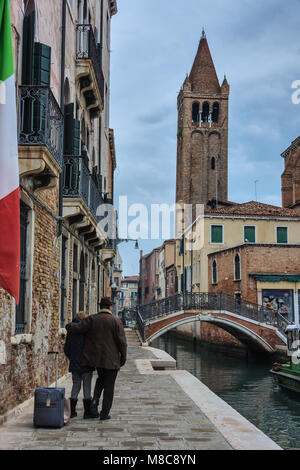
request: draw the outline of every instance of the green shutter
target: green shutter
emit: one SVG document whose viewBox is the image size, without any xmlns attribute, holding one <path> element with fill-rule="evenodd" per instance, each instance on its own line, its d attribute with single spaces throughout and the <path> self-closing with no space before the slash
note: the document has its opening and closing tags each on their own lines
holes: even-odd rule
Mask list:
<svg viewBox="0 0 300 470">
<path fill-rule="evenodd" d="M 213 225 L 211 227 L 211 242 L 214 243 L 223 243 L 223 226 Z"/>
<path fill-rule="evenodd" d="M 254 243 L 256 242 L 255 237 L 255 226 L 247 226 L 249 227 L 244 227 L 244 242 L 247 243 Z"/>
<path fill-rule="evenodd" d="M 73 149 L 74 155 L 80 155 L 80 150 L 81 145 L 80 136 L 80 121 L 75 119 L 74 120 L 74 130 L 73 145 Z"/>
<path fill-rule="evenodd" d="M 70 103 L 65 105 L 65 112 L 64 135 L 64 155 L 80 155 L 80 121 L 74 119 L 74 103 Z"/>
<path fill-rule="evenodd" d="M 287 244 L 288 242 L 288 238 L 287 227 L 277 227 L 277 243 L 283 244 Z"/>
<path fill-rule="evenodd" d="M 34 43 L 34 48 L 33 71 L 33 84 L 35 85 L 50 86 L 51 64 L 51 49 L 49 46 L 39 43 Z"/>
</svg>

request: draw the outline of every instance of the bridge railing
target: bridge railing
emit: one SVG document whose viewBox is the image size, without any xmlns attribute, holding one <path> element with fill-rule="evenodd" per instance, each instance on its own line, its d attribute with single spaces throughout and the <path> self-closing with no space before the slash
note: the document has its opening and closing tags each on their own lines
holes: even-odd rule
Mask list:
<svg viewBox="0 0 300 470">
<path fill-rule="evenodd" d="M 136 317 L 137 325 L 141 333 L 142 337 L 146 338 L 145 331 L 146 322 L 152 319 L 159 318 L 178 311 L 198 310 L 202 311 L 206 310 L 219 311 L 224 310 L 255 321 L 275 326 L 283 333 L 289 323 L 286 319 L 276 312 L 263 306 L 243 300 L 237 298 L 221 292 L 222 293 L 179 293 L 172 296 L 155 301 L 148 304 L 137 307 L 137 313 Z"/>
<path fill-rule="evenodd" d="M 285 335 L 286 327 L 292 323 L 290 322 L 280 314 L 278 312 L 277 315 L 277 327 L 281 334 Z"/>
<path fill-rule="evenodd" d="M 136 324 L 143 340 L 143 342 L 146 342 L 146 323 L 139 312 L 137 308 L 135 311 L 136 319 Z"/>
</svg>

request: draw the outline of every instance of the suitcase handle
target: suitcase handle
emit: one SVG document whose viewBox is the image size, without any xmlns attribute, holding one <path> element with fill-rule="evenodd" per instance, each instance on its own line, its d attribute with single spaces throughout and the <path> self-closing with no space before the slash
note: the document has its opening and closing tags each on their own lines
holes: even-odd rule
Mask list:
<svg viewBox="0 0 300 470">
<path fill-rule="evenodd" d="M 48 354 L 48 365 L 47 382 L 47 386 L 49 389 L 50 383 L 50 355 L 54 354 L 55 356 L 56 354 L 56 371 L 55 375 L 56 379 L 56 388 L 58 388 L 58 354 L 60 353 L 53 351 L 49 351 Z"/>
</svg>

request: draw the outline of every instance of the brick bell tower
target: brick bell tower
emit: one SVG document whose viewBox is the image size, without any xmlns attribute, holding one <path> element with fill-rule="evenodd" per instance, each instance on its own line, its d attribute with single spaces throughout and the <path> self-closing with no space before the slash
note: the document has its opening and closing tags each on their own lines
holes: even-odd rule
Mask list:
<svg viewBox="0 0 300 470">
<path fill-rule="evenodd" d="M 228 197 L 228 105 L 230 88 L 225 76 L 221 87 L 220 86 L 204 30 L 203 31 L 199 46 L 190 74 L 185 80 L 178 96 L 178 135 L 177 156 L 176 203 L 213 205 L 212 206 L 226 204 Z"/>
</svg>

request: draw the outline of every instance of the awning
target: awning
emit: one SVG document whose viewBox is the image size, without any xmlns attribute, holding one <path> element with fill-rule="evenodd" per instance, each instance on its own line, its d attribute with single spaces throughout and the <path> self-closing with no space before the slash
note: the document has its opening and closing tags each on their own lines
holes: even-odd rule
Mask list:
<svg viewBox="0 0 300 470">
<path fill-rule="evenodd" d="M 252 274 L 251 276 L 255 278 L 257 280 L 263 282 L 278 282 L 283 281 L 296 282 L 300 282 L 300 275 L 290 275 L 286 274 L 278 275 L 268 275 Z"/>
</svg>

